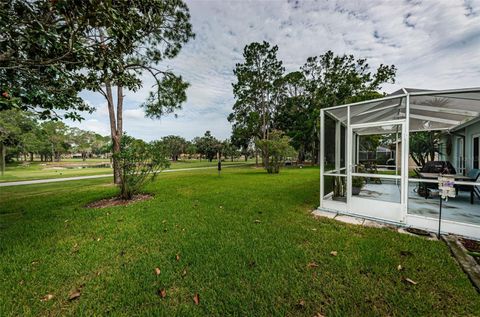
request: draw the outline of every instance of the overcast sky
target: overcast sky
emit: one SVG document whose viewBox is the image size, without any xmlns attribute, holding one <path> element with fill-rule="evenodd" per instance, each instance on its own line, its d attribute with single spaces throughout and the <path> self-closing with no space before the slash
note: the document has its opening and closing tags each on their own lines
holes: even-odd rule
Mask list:
<svg viewBox="0 0 480 317">
<path fill-rule="evenodd" d="M 227 119 L 233 105 L 232 82 L 234 82 L 233 69 L 235 64 L 242 61 L 242 52 L 245 45 L 255 41 L 267 41 L 279 47 L 278 56 L 284 63 L 287 71 L 296 70 L 305 63 L 306 57 L 323 54 L 326 50 L 332 50 L 337 54 L 353 54 L 357 57 L 367 58 L 372 68 L 381 64 L 395 64 L 398 70 L 395 85 L 387 85 L 382 88 L 387 93 L 402 87 L 441 89 L 480 86 L 480 0 L 404 0 L 294 1 L 281 0 L 261 1 L 213 1 L 191 0 L 187 2 L 191 12 L 191 20 L 196 38 L 185 45 L 178 57 L 166 63 L 177 73 L 181 74 L 190 84 L 187 94 L 188 98 L 177 118 L 171 116 L 158 120 L 147 119 L 139 105 L 144 101 L 151 86 L 151 81 L 146 75 L 144 89 L 136 93 L 127 91 L 124 114 L 124 128 L 129 135 L 148 140 L 154 140 L 170 134 L 180 135 L 188 139 L 201 135 L 208 129 L 221 140 L 230 136 L 231 126 Z M 82 94 L 85 100 L 97 107 L 97 111 L 80 123 L 68 123 L 106 135 L 110 134 L 105 100 L 100 95 L 86 92 Z"/>
</svg>

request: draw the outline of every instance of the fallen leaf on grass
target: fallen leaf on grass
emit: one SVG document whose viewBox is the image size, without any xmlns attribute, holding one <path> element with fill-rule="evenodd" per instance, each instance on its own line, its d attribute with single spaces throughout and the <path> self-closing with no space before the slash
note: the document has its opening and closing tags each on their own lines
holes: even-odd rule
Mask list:
<svg viewBox="0 0 480 317">
<path fill-rule="evenodd" d="M 154 269 L 156 275 L 160 275 L 161 271 L 160 268 L 156 267 L 155 270 Z"/>
<path fill-rule="evenodd" d="M 69 300 L 72 301 L 79 298 L 81 295 L 80 289 L 78 289 L 74 291 L 69 294 Z"/>
<path fill-rule="evenodd" d="M 305 302 L 303 299 L 301 300 L 297 303 L 297 308 L 304 308 L 305 306 Z"/>
<path fill-rule="evenodd" d="M 195 305 L 199 305 L 200 299 L 200 297 L 198 293 L 196 293 L 193 298 L 193 300 L 195 304 Z"/>
<path fill-rule="evenodd" d="M 187 271 L 185 268 L 182 273 L 182 277 L 185 277 L 187 275 Z"/>
<path fill-rule="evenodd" d="M 332 251 L 331 250 L 330 255 L 335 256 L 339 255 L 338 254 L 338 252 L 336 251 Z"/>
<path fill-rule="evenodd" d="M 178 253 L 176 256 L 176 261 L 179 261 L 180 260 L 180 256 Z"/>
<path fill-rule="evenodd" d="M 254 223 L 261 223 L 261 221 L 257 219 L 257 220 L 254 221 Z"/>
<path fill-rule="evenodd" d="M 399 266 L 398 264 L 397 269 L 399 271 L 403 270 L 403 268 L 400 264 Z"/>
<path fill-rule="evenodd" d="M 418 283 L 414 281 L 409 278 L 406 278 L 405 281 L 413 285 L 417 285 Z"/>
<path fill-rule="evenodd" d="M 307 264 L 307 267 L 310 268 L 315 268 L 319 266 L 319 265 L 314 262 L 311 262 Z"/>
<path fill-rule="evenodd" d="M 158 291 L 158 295 L 162 298 L 165 298 L 167 294 L 165 288 L 162 289 Z"/>
<path fill-rule="evenodd" d="M 48 301 L 54 298 L 54 295 L 50 294 L 48 294 L 44 296 L 41 300 L 43 302 Z"/>
<path fill-rule="evenodd" d="M 314 317 L 326 317 L 320 313 L 316 313 L 318 314 L 314 315 Z"/>
</svg>

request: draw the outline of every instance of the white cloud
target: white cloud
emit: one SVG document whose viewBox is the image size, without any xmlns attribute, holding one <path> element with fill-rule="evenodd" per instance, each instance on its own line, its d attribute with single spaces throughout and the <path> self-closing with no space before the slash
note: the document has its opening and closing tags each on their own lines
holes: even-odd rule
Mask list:
<svg viewBox="0 0 480 317">
<path fill-rule="evenodd" d="M 87 119 L 81 122 L 69 122 L 70 127 L 71 126 L 80 128 L 84 130 L 92 131 L 104 136 L 109 135 L 110 135 L 110 129 L 108 124 L 104 122 L 102 122 L 96 119 Z"/>
<path fill-rule="evenodd" d="M 210 130 L 220 138 L 228 138 L 231 128 L 226 118 L 233 104 L 232 83 L 235 79 L 233 75 L 235 63 L 241 62 L 243 47 L 253 41 L 266 41 L 279 46 L 279 55 L 288 71 L 296 70 L 303 65 L 307 57 L 321 54 L 330 49 L 339 54 L 347 53 L 368 59 L 373 68 L 381 64 L 395 64 L 398 68 L 396 85 L 385 85 L 384 90 L 389 92 L 403 86 L 436 89 L 479 86 L 480 66 L 477 62 L 480 58 L 480 0 L 432 0 L 384 1 L 380 0 L 310 1 L 208 1 L 188 0 L 196 38 L 188 43 L 175 60 L 167 61 L 163 64 L 184 77 L 191 85 L 188 90 L 188 99 L 177 119 L 170 116 L 161 120 L 151 120 L 143 117 L 143 111 L 139 107 L 146 97 L 153 83 L 151 79 L 145 75 L 144 87 L 138 92 L 126 92 L 125 127 L 129 134 L 149 140 L 170 134 L 177 134 L 190 138 Z M 108 126 L 108 118 L 104 101 L 97 96 L 85 95 L 93 104 L 102 105 L 91 117 Z"/>
</svg>

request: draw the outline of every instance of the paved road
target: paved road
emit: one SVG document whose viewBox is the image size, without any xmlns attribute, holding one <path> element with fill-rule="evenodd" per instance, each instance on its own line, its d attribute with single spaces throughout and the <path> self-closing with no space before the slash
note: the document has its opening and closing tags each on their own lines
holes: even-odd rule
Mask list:
<svg viewBox="0 0 480 317">
<path fill-rule="evenodd" d="M 27 185 L 48 183 L 57 182 L 72 181 L 81 180 L 102 178 L 113 177 L 113 174 L 100 174 L 102 175 L 79 176 L 75 177 L 57 178 L 48 179 L 30 180 L 24 181 L 6 182 L 0 183 L 0 187 L 6 187 L 23 185 Z M 162 171 L 162 173 L 173 172 L 190 171 L 194 170 L 217 169 L 217 166 L 211 166 L 209 167 L 186 168 L 178 169 L 170 169 Z M 248 163 L 246 164 L 242 164 L 228 165 L 222 166 L 222 168 L 242 166 L 249 165 Z"/>
</svg>

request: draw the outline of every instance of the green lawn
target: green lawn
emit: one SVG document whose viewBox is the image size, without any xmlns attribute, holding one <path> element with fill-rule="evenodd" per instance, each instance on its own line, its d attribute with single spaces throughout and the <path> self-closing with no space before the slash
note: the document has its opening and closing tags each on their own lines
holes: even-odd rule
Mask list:
<svg viewBox="0 0 480 317">
<path fill-rule="evenodd" d="M 232 168 L 224 170 L 220 177 L 212 170 L 163 174 L 145 190 L 155 195 L 154 199 L 122 207 L 99 209 L 83 208 L 87 203 L 114 195 L 117 190 L 105 179 L 5 188 L 0 189 L 0 316 L 112 315 L 129 316 L 141 315 L 186 316 L 312 316 L 318 313 L 328 316 L 376 315 L 381 316 L 472 316 L 480 314 L 480 297 L 452 257 L 445 243 L 399 234 L 390 230 L 351 226 L 327 219 L 314 219 L 309 212 L 318 204 L 318 168 L 282 170 L 280 175 L 268 175 L 258 168 Z M 69 293 L 81 287 L 81 297 L 68 301 Z M 196 292 L 200 295 L 200 305 L 195 305 L 192 298 Z M 54 296 L 50 301 L 40 301 L 47 293 Z M 158 290 L 165 288 L 166 298 L 158 296 Z M 413 285 L 405 282 L 407 277 L 419 284 Z M 162 270 L 158 276 L 153 273 L 156 266 Z M 338 256 L 331 256 L 330 251 L 338 251 Z"/>
<path fill-rule="evenodd" d="M 66 159 L 59 162 L 42 162 L 36 161 L 32 162 L 8 164 L 4 176 L 0 176 L 0 182 L 18 181 L 29 180 L 68 177 L 107 174 L 112 174 L 112 169 L 108 167 L 94 167 L 92 166 L 104 163 L 109 163 L 109 159 L 88 159 L 84 162 L 80 159 Z M 202 167 L 217 166 L 217 161 L 208 162 L 208 160 L 184 160 L 171 163 L 170 169 L 193 168 Z M 232 162 L 229 160 L 222 162 L 223 166 L 242 164 L 247 163 L 243 160 L 240 160 Z M 89 165 L 92 167 L 87 167 L 81 168 L 80 165 Z M 249 160 L 248 163 L 253 163 L 255 160 Z"/>
</svg>

